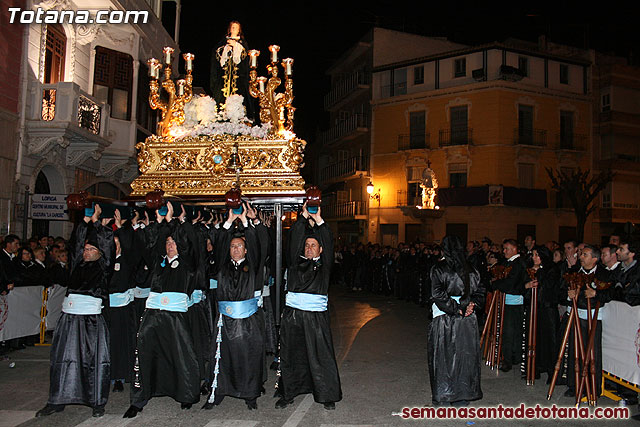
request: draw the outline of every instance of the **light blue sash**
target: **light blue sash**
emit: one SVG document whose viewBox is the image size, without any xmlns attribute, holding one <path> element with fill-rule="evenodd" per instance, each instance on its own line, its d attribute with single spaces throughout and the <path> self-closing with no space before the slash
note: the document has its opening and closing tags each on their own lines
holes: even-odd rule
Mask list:
<svg viewBox="0 0 640 427">
<path fill-rule="evenodd" d="M 306 311 L 322 312 L 327 310 L 328 302 L 328 295 L 313 294 L 307 293 L 287 292 L 286 297 L 286 305 L 293 308 Z"/>
<path fill-rule="evenodd" d="M 146 302 L 146 308 L 164 310 L 164 311 L 181 312 L 187 312 L 188 308 L 188 297 L 186 293 L 172 292 L 164 292 L 162 293 L 150 292 Z"/>
<path fill-rule="evenodd" d="M 588 320 L 588 313 L 587 309 L 578 308 L 578 317 L 583 320 Z M 603 310 L 604 310 L 606 306 L 605 307 L 601 307 L 598 312 L 598 316 L 597 320 L 602 320 Z M 595 313 L 595 309 L 591 309 L 591 314 L 592 318 Z M 570 307 L 567 307 L 567 312 L 570 313 L 572 309 L 571 305 Z"/>
<path fill-rule="evenodd" d="M 252 298 L 252 299 L 241 301 L 218 301 L 219 312 L 224 315 L 235 319 L 240 319 L 247 318 L 253 315 L 258 309 L 258 298 Z"/>
<path fill-rule="evenodd" d="M 215 279 L 209 279 L 209 289 L 217 289 L 218 285 L 217 280 Z"/>
<path fill-rule="evenodd" d="M 202 290 L 194 290 L 191 296 L 188 301 L 188 307 L 192 307 L 191 306 L 200 302 L 204 300 L 207 297 L 203 294 Z"/>
<path fill-rule="evenodd" d="M 518 295 L 508 294 L 509 293 L 505 294 L 505 305 L 522 305 L 524 301 L 524 296 L 522 295 Z"/>
<path fill-rule="evenodd" d="M 114 308 L 126 306 L 134 300 L 134 289 L 128 289 L 127 291 L 120 293 L 110 293 L 109 295 L 110 307 Z"/>
<path fill-rule="evenodd" d="M 134 297 L 137 298 L 146 298 L 148 297 L 150 292 L 150 288 L 144 288 L 136 287 L 134 290 Z"/>
<path fill-rule="evenodd" d="M 71 293 L 64 298 L 62 306 L 62 310 L 64 313 L 78 315 L 94 315 L 101 314 L 102 304 L 102 299 L 93 297 L 87 295 L 75 294 Z"/>
<path fill-rule="evenodd" d="M 445 314 L 447 314 L 445 312 L 439 309 L 435 303 L 433 303 L 432 306 L 432 318 L 436 318 Z M 451 296 L 450 298 L 455 300 L 458 304 L 460 302 L 461 296 Z"/>
</svg>

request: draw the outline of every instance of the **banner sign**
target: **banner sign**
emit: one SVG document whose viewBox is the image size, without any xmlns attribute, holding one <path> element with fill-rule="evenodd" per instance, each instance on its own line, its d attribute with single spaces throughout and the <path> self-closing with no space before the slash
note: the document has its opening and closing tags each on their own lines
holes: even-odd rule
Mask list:
<svg viewBox="0 0 640 427">
<path fill-rule="evenodd" d="M 47 220 L 65 220 L 63 221 L 69 220 L 66 202 L 66 195 L 40 194 L 33 194 L 31 197 L 30 212 L 30 219 Z"/>
<path fill-rule="evenodd" d="M 633 307 L 623 302 L 613 301 L 603 306 L 602 331 L 602 369 L 633 384 L 640 385 L 640 306 Z"/>
</svg>

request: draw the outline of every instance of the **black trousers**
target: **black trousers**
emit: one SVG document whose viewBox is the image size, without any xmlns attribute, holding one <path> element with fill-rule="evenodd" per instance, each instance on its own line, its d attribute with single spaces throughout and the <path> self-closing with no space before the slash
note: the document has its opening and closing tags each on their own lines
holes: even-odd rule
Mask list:
<svg viewBox="0 0 640 427">
<path fill-rule="evenodd" d="M 602 373 L 602 322 L 598 319 L 596 327 L 596 332 L 594 342 L 595 371 L 596 393 L 598 397 L 601 393 Z M 569 339 L 569 348 L 567 370 L 567 382 L 568 388 L 577 392 L 575 377 L 574 337 L 574 329 L 573 326 Z M 588 331 L 587 320 L 580 319 L 581 328 L 583 343 L 585 351 L 588 344 Z M 583 396 L 586 396 L 586 386 L 583 386 Z M 581 375 L 583 367 L 581 362 L 580 365 L 580 375 Z"/>
<path fill-rule="evenodd" d="M 523 305 L 505 305 L 505 314 L 503 326 L 504 330 L 502 345 L 502 354 L 504 362 L 507 364 L 515 365 L 521 363 L 522 359 L 523 329 L 523 321 L 524 309 Z"/>
</svg>

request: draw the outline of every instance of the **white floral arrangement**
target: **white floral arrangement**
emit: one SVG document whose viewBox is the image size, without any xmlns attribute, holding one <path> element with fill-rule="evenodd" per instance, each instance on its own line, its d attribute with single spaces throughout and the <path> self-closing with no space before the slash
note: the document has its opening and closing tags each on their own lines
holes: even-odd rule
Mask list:
<svg viewBox="0 0 640 427">
<path fill-rule="evenodd" d="M 222 134 L 237 135 L 246 135 L 261 139 L 266 138 L 271 126 L 269 125 L 251 126 L 246 116 L 246 112 L 241 95 L 232 95 L 228 97 L 224 109 L 218 110 L 215 100 L 205 95 L 195 96 L 194 98 L 184 106 L 185 117 L 184 124 L 171 128 L 171 135 L 175 137 L 194 137 L 202 135 L 218 135 Z"/>
</svg>

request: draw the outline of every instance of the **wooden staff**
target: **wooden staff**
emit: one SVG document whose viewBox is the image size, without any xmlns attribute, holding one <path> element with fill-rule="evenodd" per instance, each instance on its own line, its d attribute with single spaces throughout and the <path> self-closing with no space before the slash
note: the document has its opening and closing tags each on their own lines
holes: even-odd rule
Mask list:
<svg viewBox="0 0 640 427">
<path fill-rule="evenodd" d="M 534 385 L 535 379 L 535 357 L 536 335 L 537 309 L 537 287 L 531 287 L 531 295 L 529 319 L 528 344 L 527 350 L 526 385 Z M 527 272 L 531 281 L 536 281 L 536 269 L 530 267 Z"/>
<path fill-rule="evenodd" d="M 493 298 L 493 303 L 494 307 L 492 319 L 490 325 L 490 330 L 487 339 L 487 345 L 485 349 L 486 357 L 486 364 L 493 369 L 495 360 L 496 345 L 497 331 L 497 325 L 500 307 L 499 302 L 501 299 L 499 291 L 494 291 Z"/>
<path fill-rule="evenodd" d="M 585 357 L 580 320 L 578 316 L 577 301 L 577 296 L 572 299 L 573 308 L 571 313 L 574 317 L 574 353 L 575 361 L 574 365 L 575 373 L 575 384 L 576 388 L 580 382 L 580 361 L 584 361 Z M 587 380 L 586 385 L 587 395 L 589 395 L 591 391 L 591 384 Z M 579 293 L 582 286 L 579 284 L 576 288 L 577 292 Z M 579 400 L 576 398 L 576 405 L 579 405 Z"/>
<path fill-rule="evenodd" d="M 483 329 L 480 342 L 481 349 L 485 343 L 485 338 L 488 338 L 487 332 L 490 328 L 491 323 L 492 324 L 496 298 L 495 299 L 495 292 L 491 299 L 489 304 L 489 308 L 487 316 Z"/>
<path fill-rule="evenodd" d="M 547 396 L 547 400 L 550 400 L 551 396 L 552 396 L 564 356 L 565 350 L 573 323 L 574 317 L 570 315 L 565 329 L 562 342 L 560 347 L 558 356 L 551 382 L 549 388 Z"/>
<path fill-rule="evenodd" d="M 501 296 L 501 311 L 499 325 L 499 335 L 497 348 L 496 361 L 495 366 L 498 366 L 500 364 L 502 357 L 502 352 L 501 354 L 502 349 L 503 333 L 504 322 L 505 306 L 505 302 L 506 294 L 502 293 Z"/>
</svg>

